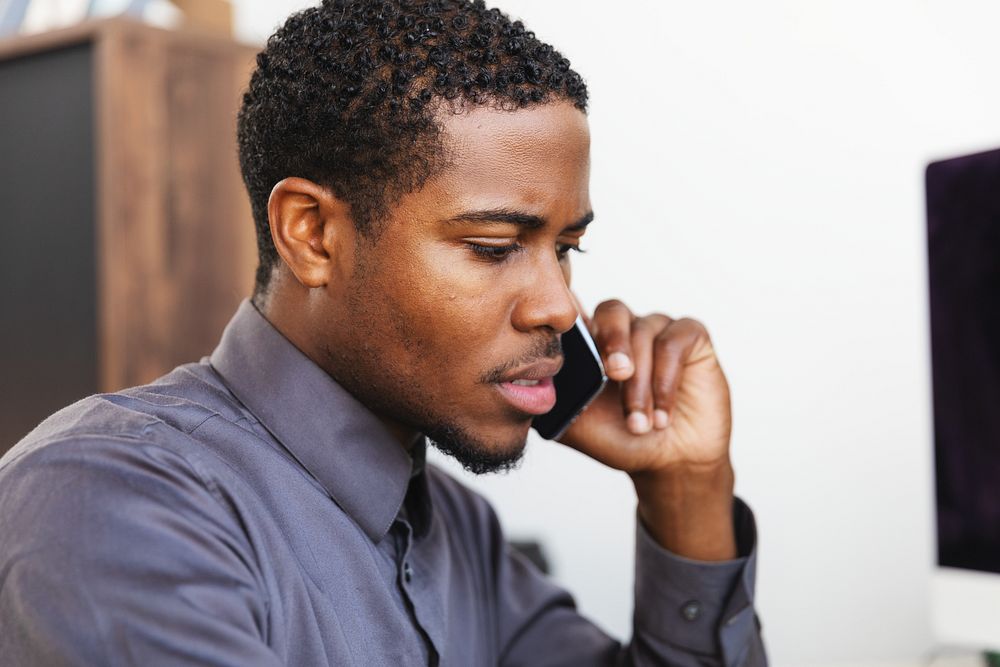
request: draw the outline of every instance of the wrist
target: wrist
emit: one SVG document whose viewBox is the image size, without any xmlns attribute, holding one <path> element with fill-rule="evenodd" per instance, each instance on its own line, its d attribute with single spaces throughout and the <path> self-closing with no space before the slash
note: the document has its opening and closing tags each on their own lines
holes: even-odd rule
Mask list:
<svg viewBox="0 0 1000 667">
<path fill-rule="evenodd" d="M 637 473 L 631 475 L 637 493 L 639 518 L 653 538 L 663 547 L 677 555 L 695 560 L 712 561 L 730 560 L 737 557 L 736 545 L 732 518 L 734 473 L 728 458 L 715 464 L 678 464 L 667 469 Z"/>
</svg>

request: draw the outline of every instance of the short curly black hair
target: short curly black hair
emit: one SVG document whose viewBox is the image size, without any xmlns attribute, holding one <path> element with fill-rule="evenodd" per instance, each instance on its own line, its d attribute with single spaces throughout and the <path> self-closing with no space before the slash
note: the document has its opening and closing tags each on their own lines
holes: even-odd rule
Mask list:
<svg viewBox="0 0 1000 667">
<path fill-rule="evenodd" d="M 269 230 L 267 205 L 272 186 L 288 176 L 299 176 L 324 185 L 349 204 L 355 225 L 364 234 L 370 234 L 395 200 L 416 189 L 444 163 L 440 123 L 434 117 L 449 102 L 456 111 L 469 104 L 513 110 L 564 99 L 586 113 L 588 93 L 584 81 L 555 48 L 540 41 L 521 24 L 480 0 L 325 0 L 319 6 L 293 14 L 270 38 L 258 59 L 239 113 L 237 130 L 241 171 L 251 200 L 259 254 L 255 294 L 265 292 L 278 255 Z"/>
</svg>

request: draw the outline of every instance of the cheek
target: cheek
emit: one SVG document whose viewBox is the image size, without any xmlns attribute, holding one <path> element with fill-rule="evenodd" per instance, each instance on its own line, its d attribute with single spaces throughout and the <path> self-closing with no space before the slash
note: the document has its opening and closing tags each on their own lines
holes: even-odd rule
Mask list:
<svg viewBox="0 0 1000 667">
<path fill-rule="evenodd" d="M 389 283 L 377 288 L 391 300 L 386 306 L 398 332 L 407 336 L 411 351 L 423 356 L 417 363 L 434 364 L 457 368 L 475 359 L 489 355 L 494 340 L 501 334 L 507 311 L 502 290 L 498 282 L 499 272 L 463 256 L 461 250 L 439 243 L 410 246 L 404 257 L 392 258 L 382 279 Z M 469 355 L 473 349 L 482 354 Z"/>
</svg>

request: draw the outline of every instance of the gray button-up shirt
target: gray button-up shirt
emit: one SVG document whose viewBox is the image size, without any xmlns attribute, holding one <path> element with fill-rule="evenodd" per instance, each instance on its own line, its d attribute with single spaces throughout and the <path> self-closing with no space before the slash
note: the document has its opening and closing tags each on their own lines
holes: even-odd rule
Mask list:
<svg viewBox="0 0 1000 667">
<path fill-rule="evenodd" d="M 486 501 L 423 459 L 423 444 L 408 455 L 378 419 L 282 336 L 248 301 L 243 302 L 211 357 L 179 367 L 150 385 L 84 399 L 51 416 L 0 459 L 0 665 L 77 665 L 354 666 L 622 665 L 764 665 L 765 659 L 753 606 L 755 533 L 751 512 L 738 500 L 733 511 L 743 558 L 723 563 L 699 563 L 671 555 L 637 525 L 634 637 L 625 647 L 576 612 L 572 598 L 507 546 L 495 514 Z"/>
</svg>

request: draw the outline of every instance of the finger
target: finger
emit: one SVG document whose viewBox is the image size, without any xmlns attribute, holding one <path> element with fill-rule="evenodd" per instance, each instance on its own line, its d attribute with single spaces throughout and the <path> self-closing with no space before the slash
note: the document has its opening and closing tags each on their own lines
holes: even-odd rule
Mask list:
<svg viewBox="0 0 1000 667">
<path fill-rule="evenodd" d="M 630 310 L 619 300 L 608 300 L 598 305 L 594 312 L 593 321 L 593 329 L 596 333 L 595 342 L 603 360 L 606 372 L 609 378 L 619 381 L 627 380 L 634 373 L 633 355 L 631 344 L 631 325 L 634 317 Z"/>
<path fill-rule="evenodd" d="M 654 354 L 652 388 L 654 409 L 653 418 L 654 427 L 660 429 L 667 428 L 677 399 L 677 392 L 682 379 L 685 362 L 689 358 L 701 335 L 707 335 L 702 325 L 697 321 L 687 318 L 674 321 L 671 325 L 661 332 L 654 343 Z"/>
<path fill-rule="evenodd" d="M 671 321 L 663 316 L 647 316 L 636 320 L 632 323 L 631 342 L 635 372 L 622 386 L 622 400 L 628 428 L 633 433 L 639 435 L 649 432 L 653 424 L 653 411 L 652 374 L 654 363 L 654 341 Z"/>
</svg>

